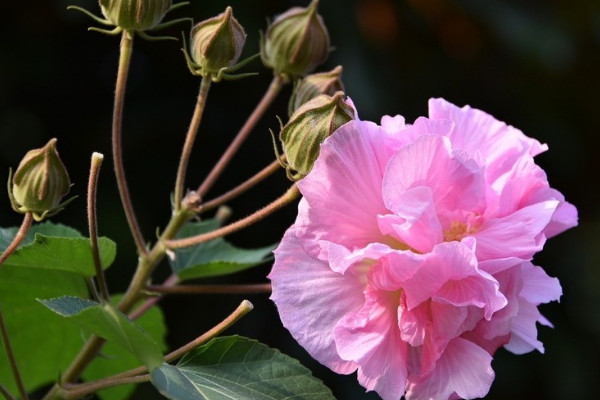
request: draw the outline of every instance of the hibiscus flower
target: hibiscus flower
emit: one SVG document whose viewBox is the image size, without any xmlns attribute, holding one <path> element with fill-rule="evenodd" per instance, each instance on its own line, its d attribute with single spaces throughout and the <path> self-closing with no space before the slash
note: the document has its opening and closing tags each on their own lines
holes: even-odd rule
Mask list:
<svg viewBox="0 0 600 400">
<path fill-rule="evenodd" d="M 339 374 L 357 373 L 360 384 L 387 400 L 478 398 L 486 395 L 495 376 L 490 361 L 500 345 L 517 354 L 545 349 L 537 339 L 537 322 L 550 325 L 538 311 L 537 305 L 560 299 L 561 284 L 530 261 L 549 238 L 577 224 L 577 210 L 549 185 L 544 171 L 532 159 L 548 147 L 479 110 L 468 107 L 459 108 L 439 98 L 429 102 L 429 118 L 421 117 L 409 126 L 401 116 L 382 118 L 381 124 L 357 120 L 345 124 L 322 144 L 321 152 L 311 172 L 297 184 L 303 196 L 295 223 L 288 229 L 275 253 L 275 262 L 271 273 L 272 295 L 285 328 L 317 360 Z"/>
</svg>

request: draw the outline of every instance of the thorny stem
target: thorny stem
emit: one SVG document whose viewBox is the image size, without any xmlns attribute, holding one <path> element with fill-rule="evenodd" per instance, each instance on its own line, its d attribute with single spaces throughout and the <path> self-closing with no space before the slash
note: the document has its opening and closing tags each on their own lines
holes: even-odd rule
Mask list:
<svg viewBox="0 0 600 400">
<path fill-rule="evenodd" d="M 122 120 L 125 92 L 132 51 L 133 39 L 133 31 L 123 30 L 120 46 L 120 54 L 116 84 L 113 113 L 112 134 L 112 147 L 114 167 L 118 189 L 128 223 L 134 239 L 138 251 L 140 255 L 146 255 L 148 252 L 138 223 L 135 215 L 127 183 L 124 169 L 121 140 L 122 134 Z"/>
<path fill-rule="evenodd" d="M 164 294 L 246 294 L 269 293 L 271 292 L 271 283 L 262 283 L 260 284 L 217 284 L 195 285 L 179 285 L 175 286 L 153 285 L 149 285 L 145 288 L 149 291 Z"/>
<path fill-rule="evenodd" d="M 1 308 L 0 306 L 0 332 L 5 350 L 13 376 L 20 395 L 23 400 L 27 400 L 28 396 L 15 358 L 8 331 L 4 319 Z M 31 226 L 33 219 L 33 214 L 29 212 L 25 214 L 22 224 L 13 240 L 5 250 L 0 257 L 0 268 L 3 262 L 11 255 L 22 242 L 26 236 L 27 232 Z"/>
<path fill-rule="evenodd" d="M 281 168 L 280 163 L 276 160 L 256 174 L 241 184 L 220 196 L 201 205 L 199 211 L 201 213 L 215 208 L 222 205 L 246 191 L 275 172 L 276 171 Z"/>
<path fill-rule="evenodd" d="M 195 109 L 190 124 L 186 137 L 179 164 L 174 191 L 174 207 L 176 211 L 181 210 L 185 182 L 185 178 L 188 164 L 197 132 L 200 124 L 209 90 L 211 85 L 211 78 L 203 78 L 200 87 Z"/>
<path fill-rule="evenodd" d="M 102 154 L 94 152 L 92 155 L 91 165 L 89 177 L 87 202 L 88 220 L 90 242 L 96 275 L 97 282 L 100 290 L 101 298 L 105 301 L 109 302 L 110 300 L 109 292 L 104 273 L 100 256 L 98 241 L 98 234 L 96 212 L 96 207 L 97 189 L 99 173 L 104 156 Z"/>
<path fill-rule="evenodd" d="M 280 76 L 275 76 L 263 97 L 240 130 L 234 139 L 197 190 L 197 193 L 202 199 L 215 182 L 249 134 L 262 116 L 279 93 L 285 82 Z"/>
<path fill-rule="evenodd" d="M 228 225 L 210 232 L 182 239 L 169 240 L 165 242 L 166 248 L 173 249 L 187 247 L 206 242 L 226 235 L 237 231 L 257 222 L 295 200 L 300 194 L 295 183 L 284 194 L 274 201 L 261 209 L 248 216 Z"/>
<path fill-rule="evenodd" d="M 73 399 L 93 392 L 97 390 L 117 385 L 119 384 L 144 382 L 149 380 L 149 375 L 142 375 L 148 371 L 144 365 L 118 374 L 92 382 L 76 385 L 66 385 L 61 390 L 61 394 L 64 399 Z M 223 332 L 245 315 L 253 309 L 253 305 L 247 300 L 243 300 L 235 310 L 218 324 L 194 340 L 165 356 L 165 363 L 173 362 L 188 352 L 202 345 Z M 72 395 L 77 393 L 77 396 Z"/>
</svg>

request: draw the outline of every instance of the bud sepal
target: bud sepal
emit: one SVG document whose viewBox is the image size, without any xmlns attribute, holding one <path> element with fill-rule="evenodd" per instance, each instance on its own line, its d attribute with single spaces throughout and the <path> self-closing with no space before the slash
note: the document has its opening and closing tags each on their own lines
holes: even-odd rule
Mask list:
<svg viewBox="0 0 600 400">
<path fill-rule="evenodd" d="M 281 127 L 279 138 L 281 142 L 284 155 L 280 155 L 273 136 L 274 146 L 277 158 L 286 171 L 287 177 L 293 181 L 300 180 L 309 173 L 320 152 L 321 143 L 341 126 L 355 118 L 355 111 L 352 105 L 345 101 L 345 94 L 339 90 L 332 96 L 320 95 L 307 102 L 294 112 L 286 125 Z"/>
<path fill-rule="evenodd" d="M 232 8 L 228 6 L 223 13 L 198 23 L 192 27 L 190 34 L 190 45 L 188 51 L 184 36 L 183 41 L 184 45 L 182 49 L 190 72 L 196 76 L 209 77 L 212 81 L 217 82 L 223 79 L 230 80 L 256 75 L 256 73 L 232 74 L 256 58 L 258 54 L 250 57 L 236 64 L 241 54 L 246 38 L 246 32 L 233 15 Z"/>
<path fill-rule="evenodd" d="M 111 35 L 115 35 L 125 31 L 135 32 L 141 37 L 148 40 L 161 40 L 165 39 L 176 40 L 176 38 L 167 36 L 154 37 L 147 34 L 146 31 L 153 31 L 166 28 L 183 21 L 191 21 L 191 18 L 181 18 L 165 22 L 162 22 L 167 13 L 181 7 L 189 4 L 189 2 L 183 2 L 172 4 L 172 0 L 99 0 L 99 4 L 104 18 L 99 17 L 84 8 L 77 6 L 68 6 L 67 9 L 80 11 L 102 25 L 107 26 L 114 26 L 112 30 L 95 27 L 87 28 L 89 30 Z"/>
<path fill-rule="evenodd" d="M 61 203 L 61 199 L 68 193 L 71 185 L 68 174 L 56 150 L 56 140 L 54 137 L 42 148 L 29 151 L 21 161 L 13 176 L 12 168 L 9 172 L 8 185 L 8 193 L 12 208 L 19 213 L 31 213 L 36 221 L 41 221 L 59 212 L 69 203 L 78 196 L 75 196 Z"/>
<path fill-rule="evenodd" d="M 297 109 L 310 100 L 322 94 L 333 96 L 336 92 L 345 90 L 341 78 L 343 67 L 339 65 L 329 72 L 323 72 L 311 74 L 295 82 L 294 89 L 288 105 L 288 115 L 291 116 Z"/>
</svg>

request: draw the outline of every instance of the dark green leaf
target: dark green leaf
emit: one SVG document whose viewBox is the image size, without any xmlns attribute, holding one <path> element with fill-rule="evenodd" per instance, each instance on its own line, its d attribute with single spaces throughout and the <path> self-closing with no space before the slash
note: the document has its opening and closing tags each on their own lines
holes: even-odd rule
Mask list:
<svg viewBox="0 0 600 400">
<path fill-rule="evenodd" d="M 187 280 L 197 278 L 218 276 L 230 274 L 250 268 L 268 261 L 275 245 L 268 246 L 256 249 L 243 249 L 233 246 L 222 238 L 219 238 L 208 242 L 175 251 L 175 259 L 170 261 L 172 270 L 176 273 L 181 280 Z M 198 223 L 190 223 L 184 226 L 178 237 L 189 237 L 214 230 L 219 226 L 217 220 L 209 220 Z"/>
<path fill-rule="evenodd" d="M 274 400 L 294 399 L 299 400 L 330 400 L 334 399 L 330 390 L 319 380 L 313 377 L 310 371 L 304 367 L 296 360 L 253 340 L 235 336 L 214 339 L 205 345 L 188 354 L 175 366 L 164 364 L 152 372 L 152 382 L 163 395 L 172 400 L 253 400 L 259 399 Z"/>
<path fill-rule="evenodd" d="M 79 328 L 67 322 L 59 316 L 50 312 L 34 298 L 39 297 L 49 298 L 64 295 L 87 296 L 87 287 L 82 277 L 74 273 L 26 268 L 3 265 L 0 269 L 0 301 L 13 347 L 27 390 L 31 391 L 45 384 L 55 381 L 70 363 L 84 342 Z M 0 381 L 11 393 L 17 393 L 9 366 L 0 340 Z"/>
<path fill-rule="evenodd" d="M 90 381 L 116 374 L 137 367 L 140 363 L 136 356 L 112 342 L 108 342 L 103 347 L 101 351 L 101 356 L 96 358 L 84 372 L 83 377 L 86 381 Z M 167 348 L 165 339 L 166 335 L 166 325 L 161 311 L 159 307 L 154 306 L 149 309 L 136 321 L 153 339 L 159 346 L 162 352 L 166 352 Z M 99 391 L 97 394 L 102 400 L 124 400 L 128 398 L 135 388 L 134 384 L 113 387 Z M 117 304 L 122 296 L 116 296 L 114 295 L 110 297 L 113 304 Z"/>
<path fill-rule="evenodd" d="M 95 276 L 95 271 L 89 239 L 80 235 L 76 230 L 60 225 L 46 224 L 34 225 L 21 245 L 4 263 L 2 267 L 11 266 L 57 270 L 76 273 L 88 277 Z M 105 269 L 113 263 L 116 253 L 116 244 L 108 238 L 100 237 L 99 244 L 102 264 Z M 0 249 L 5 249 L 12 240 L 18 228 L 9 228 L 0 230 Z M 65 236 L 55 236 L 57 234 Z"/>
<path fill-rule="evenodd" d="M 119 345 L 133 354 L 151 371 L 162 363 L 163 358 L 160 346 L 141 327 L 111 305 L 107 304 L 102 305 L 90 300 L 69 296 L 62 297 L 46 300 L 40 300 L 41 303 L 56 313 L 71 320 L 83 328 L 114 343 Z"/>
</svg>

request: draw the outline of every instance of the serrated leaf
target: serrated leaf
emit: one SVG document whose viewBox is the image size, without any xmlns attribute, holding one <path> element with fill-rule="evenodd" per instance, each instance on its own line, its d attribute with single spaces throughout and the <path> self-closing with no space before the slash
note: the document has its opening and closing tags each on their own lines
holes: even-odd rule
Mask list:
<svg viewBox="0 0 600 400">
<path fill-rule="evenodd" d="M 34 225 L 21 245 L 4 263 L 2 267 L 11 266 L 56 270 L 76 273 L 88 277 L 95 276 L 95 269 L 89 239 L 80 235 L 76 230 L 60 225 L 46 223 L 39 225 Z M 108 238 L 102 237 L 98 239 L 102 264 L 105 269 L 112 264 L 116 255 L 116 244 Z M 0 249 L 4 250 L 12 240 L 18 228 L 8 228 L 0 230 Z M 65 236 L 55 236 L 59 234 Z"/>
<path fill-rule="evenodd" d="M 276 246 L 272 245 L 256 249 L 244 249 L 233 246 L 222 238 L 214 240 L 194 246 L 176 250 L 174 260 L 169 260 L 173 272 L 177 274 L 180 280 L 185 280 L 226 275 L 235 273 L 261 264 L 269 260 L 272 252 Z M 214 230 L 219 226 L 217 220 L 209 220 L 196 223 L 187 223 L 180 232 L 179 237 L 189 237 Z"/>
<path fill-rule="evenodd" d="M 65 370 L 84 342 L 79 328 L 67 323 L 64 319 L 48 310 L 36 300 L 36 297 L 54 297 L 62 295 L 86 296 L 88 291 L 85 281 L 80 275 L 66 272 L 25 268 L 3 265 L 0 269 L 0 301 L 15 355 L 27 390 L 32 391 L 45 384 L 55 381 L 61 372 Z M 17 393 L 13 378 L 0 340 L 0 381 L 11 393 Z"/>
<path fill-rule="evenodd" d="M 319 380 L 313 377 L 310 371 L 296 360 L 254 340 L 235 336 L 214 339 L 205 345 L 188 354 L 175 366 L 164 364 L 151 373 L 152 382 L 161 394 L 172 400 L 252 400 L 258 399 L 273 400 L 293 399 L 298 400 L 330 400 L 334 399 L 330 390 Z"/>
<path fill-rule="evenodd" d="M 81 327 L 109 341 L 119 345 L 137 357 L 150 371 L 162 364 L 163 360 L 161 349 L 157 343 L 137 324 L 110 304 L 100 304 L 90 300 L 71 296 L 64 296 L 56 298 L 39 301 L 54 312 L 72 321 Z"/>
<path fill-rule="evenodd" d="M 93 362 L 86 368 L 82 376 L 85 381 L 90 381 L 113 375 L 136 367 L 141 365 L 137 357 L 114 343 L 108 342 L 103 346 L 100 356 L 95 358 Z M 153 306 L 144 313 L 140 318 L 136 319 L 136 323 L 140 325 L 153 339 L 159 346 L 162 352 L 167 351 L 166 338 L 166 326 L 161 309 L 157 306 Z M 126 400 L 136 388 L 134 384 L 121 385 L 105 389 L 97 392 L 97 396 L 104 400 Z M 117 295 L 111 295 L 111 302 L 116 305 L 123 296 Z"/>
</svg>

